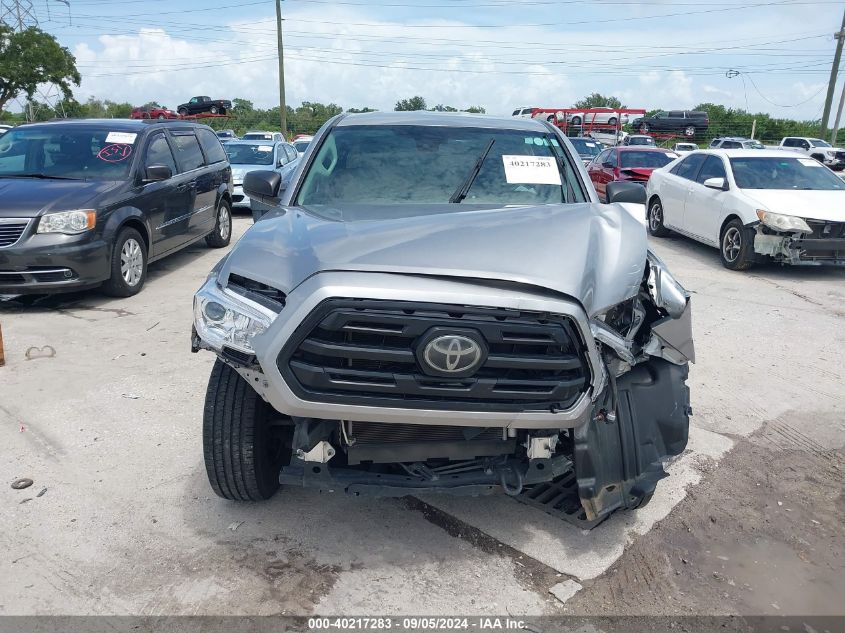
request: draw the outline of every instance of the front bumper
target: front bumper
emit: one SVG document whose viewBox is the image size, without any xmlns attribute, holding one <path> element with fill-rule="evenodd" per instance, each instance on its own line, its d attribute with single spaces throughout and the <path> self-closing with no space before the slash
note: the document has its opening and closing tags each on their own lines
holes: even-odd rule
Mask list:
<svg viewBox="0 0 845 633">
<path fill-rule="evenodd" d="M 826 237 L 822 232 L 819 236 L 797 234 L 793 235 L 764 233 L 762 226 L 758 224 L 754 244 L 754 250 L 758 255 L 769 256 L 782 263 L 799 266 L 818 266 L 822 265 L 839 266 L 845 266 L 845 237 Z"/>
<path fill-rule="evenodd" d="M 284 414 L 296 417 L 372 422 L 426 424 L 476 427 L 480 425 L 529 429 L 551 429 L 574 428 L 590 419 L 593 399 L 605 388 L 606 375 L 585 314 L 575 302 L 554 298 L 527 295 L 523 293 L 456 281 L 382 273 L 331 272 L 319 274 L 307 280 L 288 295 L 285 307 L 267 331 L 253 339 L 258 366 L 239 366 L 238 371 L 273 407 Z M 500 308 L 527 311 L 545 312 L 567 316 L 575 322 L 590 371 L 590 381 L 585 391 L 569 408 L 558 410 L 507 411 L 430 409 L 380 405 L 376 406 L 335 402 L 316 402 L 299 398 L 284 379 L 277 364 L 277 359 L 282 349 L 297 329 L 320 303 L 332 298 L 384 300 Z"/>
<path fill-rule="evenodd" d="M 109 278 L 111 250 L 110 245 L 101 239 L 88 235 L 36 234 L 32 225 L 18 242 L 12 246 L 0 248 L 0 294 L 43 294 L 74 291 L 96 286 Z"/>
<path fill-rule="evenodd" d="M 238 183 L 233 186 L 232 195 L 232 201 L 233 207 L 246 208 L 250 208 L 250 199 L 244 194 L 242 183 Z"/>
</svg>

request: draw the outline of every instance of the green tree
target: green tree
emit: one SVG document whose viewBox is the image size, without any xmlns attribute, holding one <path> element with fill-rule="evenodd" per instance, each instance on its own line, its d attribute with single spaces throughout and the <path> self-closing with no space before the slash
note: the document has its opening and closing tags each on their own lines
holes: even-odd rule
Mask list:
<svg viewBox="0 0 845 633">
<path fill-rule="evenodd" d="M 348 114 L 349 113 L 361 113 L 374 112 L 378 110 L 369 107 L 365 107 L 363 108 L 351 108 L 347 109 Z"/>
<path fill-rule="evenodd" d="M 81 78 L 76 66 L 74 57 L 67 48 L 60 46 L 55 38 L 35 27 L 31 27 L 19 32 L 15 32 L 5 24 L 0 24 L 0 110 L 12 99 L 21 94 L 31 100 L 39 84 L 49 83 L 54 84 L 60 89 L 64 98 L 69 100 L 72 96 L 71 85 L 79 86 Z"/>
<path fill-rule="evenodd" d="M 463 111 L 465 112 L 475 114 L 486 114 L 486 109 L 482 106 L 471 106 L 465 110 Z"/>
<path fill-rule="evenodd" d="M 240 98 L 234 98 L 232 101 L 232 110 L 239 115 L 249 113 L 254 111 L 254 105 L 252 101 L 246 99 Z"/>
<path fill-rule="evenodd" d="M 626 108 L 619 99 L 613 96 L 606 96 L 599 93 L 593 93 L 588 96 L 574 103 L 574 108 L 583 109 L 602 107 L 617 108 Z"/>
<path fill-rule="evenodd" d="M 439 104 L 431 109 L 432 111 L 441 112 L 458 112 L 458 109 L 447 105 Z"/>
<path fill-rule="evenodd" d="M 397 102 L 394 109 L 396 111 L 411 111 L 426 110 L 427 108 L 426 100 L 421 96 L 415 96 L 408 99 L 403 99 Z"/>
</svg>

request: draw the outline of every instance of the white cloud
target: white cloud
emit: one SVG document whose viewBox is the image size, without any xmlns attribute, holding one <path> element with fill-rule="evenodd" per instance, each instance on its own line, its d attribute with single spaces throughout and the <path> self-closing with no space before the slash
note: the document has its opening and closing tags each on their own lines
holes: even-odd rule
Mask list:
<svg viewBox="0 0 845 633">
<path fill-rule="evenodd" d="M 683 57 L 659 46 L 678 44 L 676 29 L 670 25 L 646 32 L 621 24 L 619 30 L 596 32 L 517 26 L 489 30 L 443 20 L 414 21 L 438 27 L 417 30 L 404 23 L 379 22 L 363 10 L 323 5 L 318 9 L 290 10 L 285 25 L 287 103 L 297 105 L 304 100 L 336 103 L 346 108 L 368 106 L 390 110 L 398 99 L 421 94 L 431 106 L 441 103 L 461 108 L 483 104 L 491 113 L 507 114 L 516 106 L 564 107 L 592 92 L 617 95 L 631 108 L 687 108 L 720 95 L 727 105 L 745 106 L 737 81 L 724 78 L 717 65 L 732 66 L 732 61 L 719 55 Z M 143 29 L 131 35 L 107 35 L 73 47 L 84 78 L 76 97 L 84 99 L 89 96 L 141 103 L 152 99 L 173 107 L 198 93 L 223 98 L 244 97 L 265 108 L 278 102 L 275 26 L 274 19 L 234 21 L 212 31 L 181 29 Z M 695 41 L 725 41 L 753 37 L 742 24 L 722 25 L 714 31 L 697 30 Z M 705 81 L 699 79 L 700 71 L 665 70 L 683 63 L 717 68 Z M 764 16 L 754 31 L 778 39 L 778 25 Z M 749 85 L 749 107 L 770 110 L 771 106 L 754 95 Z M 797 83 L 794 95 L 811 96 L 814 83 Z M 776 95 L 784 86 L 778 81 L 774 90 L 763 76 L 757 83 Z M 815 111 L 820 105 L 812 100 L 803 112 Z M 533 46 L 547 47 L 538 55 Z M 184 69 L 192 64 L 208 67 Z"/>
</svg>

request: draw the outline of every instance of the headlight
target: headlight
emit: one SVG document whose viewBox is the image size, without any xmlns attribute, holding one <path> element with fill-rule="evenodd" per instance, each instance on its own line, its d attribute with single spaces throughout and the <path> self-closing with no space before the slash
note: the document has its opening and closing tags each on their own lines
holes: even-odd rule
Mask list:
<svg viewBox="0 0 845 633">
<path fill-rule="evenodd" d="M 271 325 L 277 314 L 250 300 L 218 286 L 216 275 L 212 275 L 194 296 L 194 322 L 197 333 L 202 340 L 216 350 L 220 351 L 224 344 L 241 351 L 251 354 L 255 352 L 252 342 L 253 338 L 265 332 Z"/>
<path fill-rule="evenodd" d="M 46 214 L 40 217 L 37 230 L 37 233 L 51 233 L 78 234 L 93 229 L 96 224 L 96 214 L 95 210 L 85 209 L 51 213 Z"/>
<path fill-rule="evenodd" d="M 765 225 L 777 231 L 786 232 L 795 232 L 810 233 L 813 231 L 802 218 L 794 216 L 772 213 L 761 209 L 757 209 L 756 213 L 760 221 Z"/>
<path fill-rule="evenodd" d="M 649 291 L 657 306 L 666 310 L 668 314 L 674 318 L 681 317 L 686 307 L 688 294 L 681 284 L 673 277 L 662 260 L 649 250 L 647 256 L 649 269 L 648 285 Z"/>
</svg>

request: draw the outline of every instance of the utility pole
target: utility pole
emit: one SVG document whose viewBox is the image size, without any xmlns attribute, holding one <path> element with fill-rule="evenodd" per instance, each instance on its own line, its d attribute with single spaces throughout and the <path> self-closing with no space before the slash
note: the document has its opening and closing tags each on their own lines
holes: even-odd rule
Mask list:
<svg viewBox="0 0 845 633">
<path fill-rule="evenodd" d="M 278 49 L 279 96 L 280 108 L 281 130 L 283 135 L 287 141 L 286 105 L 285 94 L 284 66 L 283 47 L 282 23 L 281 10 L 281 0 L 276 0 L 277 43 Z M 843 28 L 845 28 L 845 16 L 843 19 Z"/>
<path fill-rule="evenodd" d="M 837 140 L 837 136 L 843 111 L 843 107 L 845 104 L 845 83 L 843 83 L 842 91 L 835 120 L 833 127 L 831 138 L 831 145 L 835 147 Z"/>
<path fill-rule="evenodd" d="M 841 28 L 834 36 L 837 42 L 825 103 L 821 124 L 821 135 L 823 138 L 827 130 L 838 73 L 840 61 L 845 40 L 845 11 L 843 11 L 843 16 Z"/>
<path fill-rule="evenodd" d="M 755 139 L 756 130 L 756 126 L 757 122 L 755 117 L 752 123 L 752 129 L 750 138 L 753 140 Z"/>
</svg>

